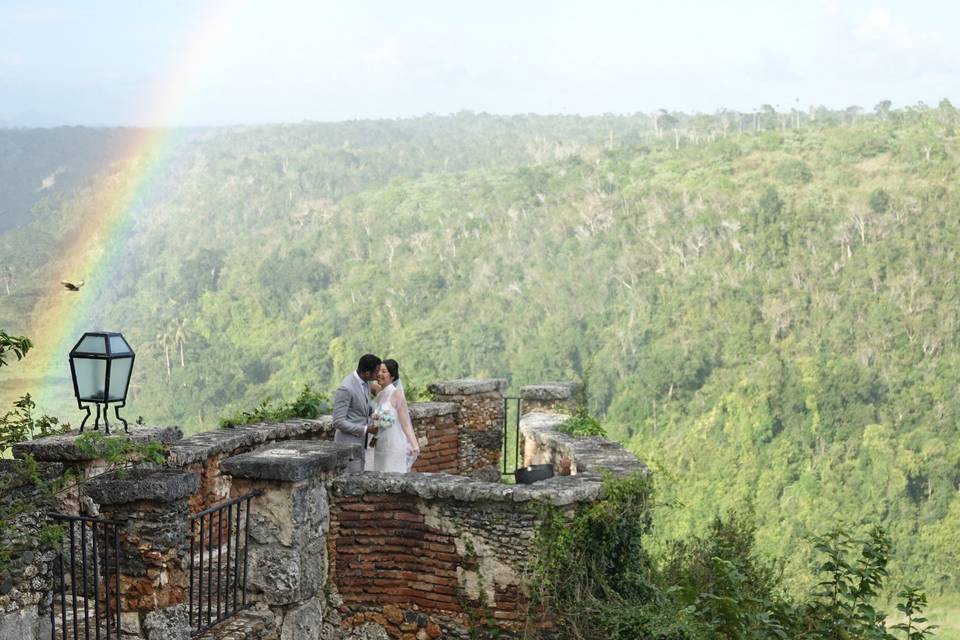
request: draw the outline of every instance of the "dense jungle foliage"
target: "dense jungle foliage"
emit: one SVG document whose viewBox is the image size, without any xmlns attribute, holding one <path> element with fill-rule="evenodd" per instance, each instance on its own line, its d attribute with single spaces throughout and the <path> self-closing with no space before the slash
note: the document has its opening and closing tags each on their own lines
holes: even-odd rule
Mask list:
<svg viewBox="0 0 960 640">
<path fill-rule="evenodd" d="M 833 111 L 647 115 L 580 117 L 458 115 L 395 121 L 286 125 L 195 131 L 180 141 L 133 207 L 126 237 L 113 240 L 117 268 L 108 282 L 89 282 L 78 295 L 95 297 L 97 313 L 88 324 L 122 331 L 138 352 L 129 406 L 148 421 L 206 428 L 269 399 L 291 403 L 305 386 L 328 392 L 366 350 L 398 359 L 411 385 L 460 376 L 505 376 L 513 386 L 557 378 L 577 378 L 591 366 L 591 406 L 609 435 L 624 442 L 656 470 L 661 499 L 683 506 L 663 511 L 648 543 L 666 554 L 673 540 L 705 535 L 718 512 L 747 508 L 756 514 L 756 552 L 785 560 L 783 587 L 794 594 L 808 593 L 817 552 L 813 540 L 838 523 L 884 526 L 891 538 L 888 596 L 913 583 L 935 598 L 952 598 L 960 589 L 960 437 L 957 250 L 960 246 L 957 111 L 947 100 L 936 107 Z M 0 328 L 35 338 L 43 286 L 61 279 L 57 248 L 111 199 L 88 181 L 74 188 L 17 191 L 32 196 L 30 221 L 0 235 Z M 80 169 L 121 191 L 139 158 L 136 154 Z M 67 152 L 38 174 L 73 171 Z M 57 413 L 69 411 L 69 388 L 63 406 L 40 408 Z M 68 138 L 75 130 L 44 131 Z M 11 153 L 0 136 L 0 156 Z"/>
</svg>

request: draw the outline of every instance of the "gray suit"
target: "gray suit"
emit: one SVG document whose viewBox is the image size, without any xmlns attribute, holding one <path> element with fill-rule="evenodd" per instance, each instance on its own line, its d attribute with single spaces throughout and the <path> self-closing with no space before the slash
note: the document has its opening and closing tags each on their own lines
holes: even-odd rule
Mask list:
<svg viewBox="0 0 960 640">
<path fill-rule="evenodd" d="M 364 457 L 366 444 L 365 440 L 366 430 L 372 411 L 369 388 L 364 384 L 355 373 L 350 373 L 342 382 L 335 392 L 333 411 L 333 426 L 335 430 L 334 442 L 360 445 L 361 451 L 358 458 L 352 461 L 348 467 L 348 471 L 358 472 L 363 470 Z"/>
</svg>

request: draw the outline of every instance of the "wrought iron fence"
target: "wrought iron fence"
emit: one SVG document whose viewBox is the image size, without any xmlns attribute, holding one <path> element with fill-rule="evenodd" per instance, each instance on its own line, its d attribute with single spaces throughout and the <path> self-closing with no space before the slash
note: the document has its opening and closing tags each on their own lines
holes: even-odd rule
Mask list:
<svg viewBox="0 0 960 640">
<path fill-rule="evenodd" d="M 189 599 L 189 619 L 194 637 L 252 605 L 247 599 L 248 544 L 251 500 L 263 494 L 259 490 L 219 504 L 191 516 Z"/>
<path fill-rule="evenodd" d="M 54 561 L 53 599 L 50 610 L 52 640 L 79 640 L 120 638 L 120 557 L 119 528 L 123 523 L 94 517 L 50 514 L 50 519 L 63 524 L 68 529 L 64 532 L 65 548 L 60 549 Z"/>
<path fill-rule="evenodd" d="M 520 463 L 522 457 L 519 426 L 521 411 L 521 397 L 504 397 L 503 426 L 503 438 L 501 455 L 502 465 L 501 475 L 513 475 Z"/>
</svg>

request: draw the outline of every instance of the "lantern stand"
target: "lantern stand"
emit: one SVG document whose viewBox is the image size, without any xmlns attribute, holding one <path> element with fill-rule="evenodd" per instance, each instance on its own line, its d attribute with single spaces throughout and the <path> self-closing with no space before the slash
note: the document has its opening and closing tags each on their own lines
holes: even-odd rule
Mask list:
<svg viewBox="0 0 960 640">
<path fill-rule="evenodd" d="M 119 409 L 125 405 L 135 354 L 121 334 L 114 332 L 86 332 L 70 352 L 69 358 L 74 389 L 78 407 L 86 412 L 79 429 L 82 434 L 91 415 L 91 403 L 97 408 L 93 430 L 98 431 L 102 412 L 105 435 L 111 434 L 108 413 L 110 404 L 114 404 L 116 420 L 124 424 L 124 432 L 128 434 L 128 422 L 119 415 Z"/>
</svg>

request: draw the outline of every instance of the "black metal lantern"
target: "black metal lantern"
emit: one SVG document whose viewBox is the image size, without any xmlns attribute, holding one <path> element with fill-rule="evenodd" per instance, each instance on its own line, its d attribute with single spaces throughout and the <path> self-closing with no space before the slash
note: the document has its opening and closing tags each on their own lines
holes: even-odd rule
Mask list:
<svg viewBox="0 0 960 640">
<path fill-rule="evenodd" d="M 128 426 L 127 421 L 119 416 L 119 408 L 124 407 L 135 357 L 134 351 L 119 332 L 87 332 L 81 338 L 69 354 L 69 358 L 73 385 L 79 408 L 87 411 L 80 428 L 81 433 L 90 415 L 90 404 L 95 405 L 97 411 L 94 428 L 98 431 L 102 404 L 105 433 L 110 434 L 107 412 L 110 404 L 114 404 L 116 419 L 123 423 L 126 433 Z"/>
</svg>

